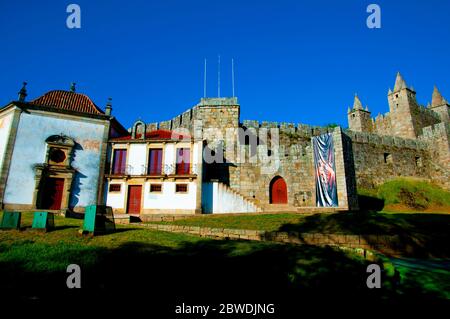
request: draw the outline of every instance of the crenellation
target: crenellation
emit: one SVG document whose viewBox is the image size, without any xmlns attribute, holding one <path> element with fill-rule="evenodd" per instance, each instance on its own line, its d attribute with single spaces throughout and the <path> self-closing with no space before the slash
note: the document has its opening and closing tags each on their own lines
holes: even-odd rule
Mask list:
<svg viewBox="0 0 450 319">
<path fill-rule="evenodd" d="M 278 122 L 274 122 L 264 121 L 261 123 L 261 127 L 266 128 L 278 128 L 279 126 L 278 127 Z"/>
<path fill-rule="evenodd" d="M 254 120 L 244 120 L 242 123 L 243 126 L 247 128 L 259 128 L 261 126 L 259 122 L 260 121 Z"/>
<path fill-rule="evenodd" d="M 405 140 L 396 136 L 394 136 L 393 139 L 394 145 L 397 147 L 404 147 L 406 145 Z"/>
<path fill-rule="evenodd" d="M 146 124 L 146 131 L 149 132 L 154 131 L 159 129 L 159 123 L 157 122 L 153 122 L 155 123 L 150 123 Z"/>
</svg>

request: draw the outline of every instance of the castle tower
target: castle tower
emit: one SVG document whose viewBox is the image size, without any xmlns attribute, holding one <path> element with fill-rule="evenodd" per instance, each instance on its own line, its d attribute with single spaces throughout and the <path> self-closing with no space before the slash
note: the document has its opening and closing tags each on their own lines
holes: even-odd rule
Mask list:
<svg viewBox="0 0 450 319">
<path fill-rule="evenodd" d="M 437 113 L 440 117 L 442 122 L 449 123 L 450 121 L 450 106 L 447 101 L 443 97 L 436 86 L 435 85 L 434 90 L 432 96 L 432 102 L 430 108 L 432 110 Z"/>
<path fill-rule="evenodd" d="M 416 93 L 413 89 L 408 87 L 405 81 L 398 71 L 393 91 L 389 90 L 388 97 L 388 101 L 390 110 L 391 128 L 391 135 L 407 138 L 411 138 L 415 139 L 420 133 L 421 128 L 417 127 L 416 128 L 418 120 L 413 117 L 418 115 L 417 111 L 419 107 L 416 100 Z"/>
<path fill-rule="evenodd" d="M 369 108 L 364 109 L 360 100 L 358 96 L 355 93 L 354 103 L 352 109 L 348 108 L 348 119 L 349 129 L 354 131 L 365 132 L 372 132 L 372 127 L 371 114 L 368 109 Z"/>
</svg>

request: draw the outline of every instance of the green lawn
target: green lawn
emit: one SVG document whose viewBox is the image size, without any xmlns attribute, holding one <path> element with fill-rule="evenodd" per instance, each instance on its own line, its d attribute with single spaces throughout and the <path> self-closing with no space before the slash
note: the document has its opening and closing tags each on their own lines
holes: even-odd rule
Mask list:
<svg viewBox="0 0 450 319">
<path fill-rule="evenodd" d="M 226 216 L 200 216 L 168 222 L 157 222 L 161 224 L 169 224 L 218 228 L 226 228 L 309 233 L 346 234 L 371 235 L 384 235 L 399 236 L 404 246 L 398 247 L 397 252 L 408 256 L 433 257 L 445 258 L 450 257 L 450 248 L 448 242 L 450 231 L 450 214 L 420 213 L 397 213 L 362 211 L 359 212 L 319 213 L 310 215 L 288 214 L 273 214 Z M 415 251 L 409 252 L 409 247 L 413 247 Z"/>
<path fill-rule="evenodd" d="M 203 215 L 196 217 L 191 217 L 174 221 L 151 222 L 149 223 L 182 225 L 187 226 L 196 226 L 216 228 L 244 229 L 255 230 L 277 231 L 282 225 L 289 223 L 294 224 L 301 222 L 305 216 L 287 213 L 281 214 L 254 214 L 233 216 L 229 215 L 224 216 L 218 215 Z"/>
<path fill-rule="evenodd" d="M 0 231 L 0 262 L 14 263 L 19 262 L 25 270 L 51 271 L 65 269 L 69 261 L 84 265 L 94 265 L 102 252 L 108 249 L 114 249 L 130 243 L 152 243 L 161 247 L 175 248 L 185 241 L 194 243 L 205 239 L 189 235 L 151 231 L 127 226 L 117 225 L 117 232 L 94 237 L 80 236 L 77 231 L 82 227 L 83 220 L 78 219 L 64 218 L 59 216 L 55 216 L 55 230 L 46 233 L 33 231 L 30 229 L 33 217 L 32 213 L 22 213 L 21 231 Z"/>
<path fill-rule="evenodd" d="M 285 231 L 316 232 L 328 233 L 361 234 L 390 234 L 394 235 L 400 232 L 427 233 L 431 231 L 436 234 L 447 234 L 450 230 L 450 214 L 378 212 L 363 211 L 358 212 L 321 213 L 304 215 L 292 213 L 269 214 L 229 215 L 224 216 L 216 215 L 205 215 L 172 221 L 156 222 L 150 222 L 150 223 L 219 228 L 244 229 L 274 231 L 280 230 Z"/>
<path fill-rule="evenodd" d="M 450 213 L 450 192 L 449 192 L 434 184 L 421 180 L 409 178 L 397 178 L 386 182 L 372 189 L 358 188 L 359 202 L 360 208 L 367 210 L 379 210 L 411 211 L 445 212 Z"/>
<path fill-rule="evenodd" d="M 131 294 L 134 300 L 141 298 L 155 307 L 163 306 L 177 298 L 201 298 L 198 300 L 228 300 L 230 292 L 240 302 L 278 301 L 293 307 L 297 305 L 296 300 L 345 298 L 355 300 L 360 298 L 373 301 L 409 300 L 413 298 L 432 299 L 448 297 L 449 272 L 441 270 L 426 278 L 420 271 L 402 273 L 402 283 L 408 284 L 397 286 L 393 277 L 383 277 L 383 288 L 379 290 L 366 289 L 365 281 L 367 277 L 366 268 L 369 262 L 354 254 L 326 247 L 288 245 L 265 242 L 214 240 L 187 235 L 162 232 L 128 226 L 119 226 L 116 232 L 93 237 L 82 237 L 77 233 L 83 221 L 56 217 L 55 221 L 56 229 L 46 233 L 24 230 L 0 231 L 0 272 L 2 276 L 0 295 L 23 300 L 46 300 L 52 303 L 58 300 L 103 300 L 107 303 Z M 79 264 L 83 274 L 83 289 L 81 294 L 67 289 L 65 285 L 67 264 Z M 267 221 L 268 226 L 281 221 L 274 216 L 261 215 L 261 219 Z M 292 223 L 315 216 L 285 215 Z M 23 225 L 31 225 L 31 215 L 24 214 Z M 249 223 L 248 216 L 242 216 Z"/>
</svg>

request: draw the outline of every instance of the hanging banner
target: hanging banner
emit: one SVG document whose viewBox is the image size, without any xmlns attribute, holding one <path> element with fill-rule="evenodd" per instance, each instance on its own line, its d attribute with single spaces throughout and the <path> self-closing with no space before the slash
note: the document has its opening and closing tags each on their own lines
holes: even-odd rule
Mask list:
<svg viewBox="0 0 450 319">
<path fill-rule="evenodd" d="M 337 189 L 335 169 L 335 163 L 333 137 L 331 133 L 327 133 L 319 136 L 313 137 L 313 145 L 316 189 L 316 201 L 317 207 L 337 207 L 338 205 Z"/>
</svg>

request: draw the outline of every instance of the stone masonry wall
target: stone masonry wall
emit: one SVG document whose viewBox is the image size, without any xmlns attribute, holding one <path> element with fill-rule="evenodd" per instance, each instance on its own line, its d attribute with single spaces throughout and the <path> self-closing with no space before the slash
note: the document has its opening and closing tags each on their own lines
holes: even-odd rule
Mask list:
<svg viewBox="0 0 450 319">
<path fill-rule="evenodd" d="M 389 180 L 396 177 L 414 177 L 426 179 L 430 179 L 430 171 L 431 165 L 430 160 L 430 156 L 427 143 L 423 141 L 389 136 L 380 136 L 375 134 L 356 132 L 348 130 L 346 132 L 352 141 L 353 155 L 355 165 L 357 186 L 364 188 L 372 188 Z"/>
<path fill-rule="evenodd" d="M 435 125 L 423 128 L 423 134 L 419 136 L 419 141 L 426 143 L 429 154 L 427 166 L 427 172 L 431 179 L 432 180 L 446 189 L 450 190 L 450 123 L 440 123 Z"/>
</svg>

